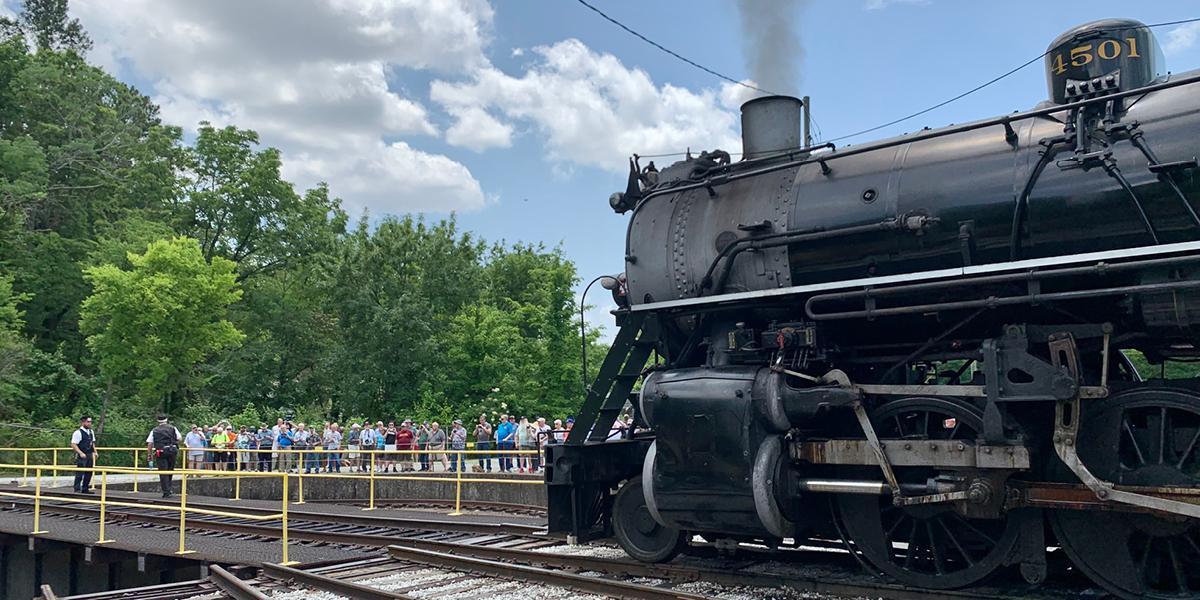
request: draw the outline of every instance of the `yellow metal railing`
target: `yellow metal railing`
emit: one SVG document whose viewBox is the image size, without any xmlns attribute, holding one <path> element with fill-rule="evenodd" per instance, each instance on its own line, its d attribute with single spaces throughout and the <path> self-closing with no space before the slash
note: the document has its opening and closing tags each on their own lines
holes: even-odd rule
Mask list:
<svg viewBox="0 0 1200 600">
<path fill-rule="evenodd" d="M 79 467 L 55 465 L 50 466 L 5 464 L 0 463 L 0 468 L 28 468 L 34 472 L 34 490 L 32 496 L 34 503 L 33 527 L 29 535 L 42 535 L 50 533 L 47 529 L 43 529 L 41 517 L 43 500 L 73 504 L 99 506 L 99 527 L 97 544 L 105 544 L 115 541 L 107 537 L 107 508 L 112 507 L 132 508 L 179 512 L 179 542 L 176 554 L 183 555 L 194 553 L 186 547 L 187 517 L 189 513 L 260 521 L 281 520 L 281 564 L 297 564 L 289 559 L 288 524 L 288 473 L 260 473 L 253 476 L 280 477 L 283 481 L 283 495 L 280 513 L 263 515 L 204 509 L 187 506 L 188 495 L 187 484 L 189 477 L 244 477 L 249 475 L 244 472 L 226 472 L 186 470 L 154 471 L 159 475 L 179 475 L 181 488 L 179 504 L 155 504 L 142 502 L 108 499 L 108 474 L 136 474 L 145 470 L 120 467 Z M 43 471 L 54 469 L 63 471 L 99 474 L 101 481 L 101 493 L 98 499 L 44 494 L 42 490 Z M 1 497 L 30 498 L 31 494 L 23 492 L 0 491 Z"/>
<path fill-rule="evenodd" d="M 136 461 L 145 448 L 98 448 L 101 453 L 120 451 L 132 452 L 135 460 L 133 467 L 96 466 L 79 467 L 60 464 L 56 456 L 63 448 L 0 448 L 0 452 L 21 452 L 21 464 L 0 462 L 0 470 L 22 471 L 23 478 L 18 487 L 28 487 L 32 478 L 33 493 L 0 490 L 0 497 L 32 497 L 34 502 L 33 535 L 47 534 L 41 523 L 42 500 L 99 506 L 99 527 L 97 544 L 111 543 L 106 527 L 108 507 L 137 508 L 179 512 L 179 544 L 177 555 L 190 554 L 185 538 L 188 513 L 260 521 L 281 520 L 282 564 L 290 564 L 288 556 L 288 504 L 305 504 L 304 483 L 306 479 L 369 480 L 368 504 L 363 511 L 376 511 L 376 481 L 422 481 L 448 483 L 454 486 L 454 509 L 448 515 L 462 515 L 462 492 L 464 485 L 492 484 L 511 485 L 542 485 L 541 478 L 511 478 L 480 475 L 464 476 L 468 460 L 531 457 L 538 455 L 538 450 L 346 450 L 309 449 L 305 450 L 235 449 L 234 452 L 269 453 L 282 460 L 271 464 L 295 468 L 296 472 L 244 470 L 184 469 L 162 470 L 141 467 Z M 210 478 L 234 478 L 232 501 L 241 501 L 241 479 L 247 477 L 282 478 L 281 510 L 276 514 L 256 515 L 191 507 L 187 505 L 189 479 Z M 181 488 L 179 505 L 155 504 L 124 500 L 111 500 L 108 493 L 109 475 L 132 475 L 133 491 L 137 492 L 138 475 L 179 475 Z M 99 499 L 43 494 L 44 475 L 48 472 L 56 476 L 59 471 L 70 473 L 92 473 L 100 478 Z M 430 456 L 429 465 L 449 459 L 455 467 L 452 478 L 446 475 L 385 473 L 378 470 L 380 463 L 410 463 L 422 455 Z M 366 466 L 366 472 L 348 472 L 304 473 L 305 459 L 319 456 L 318 464 L 324 467 L 332 455 L 355 454 L 358 466 Z M 30 456 L 51 452 L 51 465 L 31 463 Z M 291 501 L 290 486 L 295 479 L 296 499 Z M 189 450 L 180 447 L 180 455 Z"/>
</svg>

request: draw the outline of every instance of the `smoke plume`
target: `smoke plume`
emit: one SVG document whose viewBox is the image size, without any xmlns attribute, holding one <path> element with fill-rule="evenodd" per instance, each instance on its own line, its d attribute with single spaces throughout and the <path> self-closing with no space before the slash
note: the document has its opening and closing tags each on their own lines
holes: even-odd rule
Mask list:
<svg viewBox="0 0 1200 600">
<path fill-rule="evenodd" d="M 797 25 L 799 13 L 807 5 L 807 0 L 739 0 L 738 4 L 744 44 L 744 54 L 750 76 L 760 88 L 781 94 L 798 94 L 799 68 L 803 58 L 803 49 L 799 36 Z"/>
</svg>

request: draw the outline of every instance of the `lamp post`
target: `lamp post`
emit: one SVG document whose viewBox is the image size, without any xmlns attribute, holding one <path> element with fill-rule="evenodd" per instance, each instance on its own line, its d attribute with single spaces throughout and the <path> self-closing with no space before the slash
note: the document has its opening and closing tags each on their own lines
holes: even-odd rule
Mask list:
<svg viewBox="0 0 1200 600">
<path fill-rule="evenodd" d="M 587 348 L 585 315 L 584 315 L 586 295 L 594 283 L 600 282 L 603 288 L 613 290 L 619 283 L 616 277 L 609 275 L 601 275 L 592 280 L 585 288 L 581 297 L 579 309 L 580 315 L 581 349 L 581 377 L 583 389 L 586 398 L 588 386 L 587 375 Z"/>
</svg>

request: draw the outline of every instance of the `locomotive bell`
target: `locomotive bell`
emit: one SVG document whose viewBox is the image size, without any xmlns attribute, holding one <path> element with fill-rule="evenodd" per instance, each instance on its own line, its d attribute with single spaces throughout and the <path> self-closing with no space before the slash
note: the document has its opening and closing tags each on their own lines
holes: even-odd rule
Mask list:
<svg viewBox="0 0 1200 600">
<path fill-rule="evenodd" d="M 802 145 L 801 127 L 803 103 L 800 99 L 790 96 L 776 95 L 756 98 L 746 102 L 741 107 L 741 116 L 743 152 L 744 159 L 751 159 L 798 148 Z"/>
<path fill-rule="evenodd" d="M 1047 79 L 1051 99 L 1058 104 L 1146 86 L 1164 73 L 1164 61 L 1161 49 L 1151 30 L 1139 21 L 1128 19 L 1105 19 L 1078 26 L 1062 34 L 1051 43 L 1045 56 Z"/>
</svg>

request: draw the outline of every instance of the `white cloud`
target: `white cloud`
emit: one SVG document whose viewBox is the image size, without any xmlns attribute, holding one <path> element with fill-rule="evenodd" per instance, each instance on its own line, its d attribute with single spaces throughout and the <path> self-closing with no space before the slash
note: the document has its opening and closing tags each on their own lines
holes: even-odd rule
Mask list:
<svg viewBox="0 0 1200 600">
<path fill-rule="evenodd" d="M 488 203 L 480 185 L 465 166 L 444 156 L 419 151 L 402 142 L 384 143 L 378 140 L 363 139 L 358 142 L 361 146 L 355 152 L 303 153 L 295 154 L 285 165 L 285 175 L 298 180 L 314 180 L 327 178 L 338 183 L 338 193 L 372 209 L 387 209 L 400 197 L 405 198 L 405 209 L 437 212 L 464 211 L 481 209 Z"/>
<path fill-rule="evenodd" d="M 287 172 L 303 187 L 324 179 L 352 207 L 369 206 L 375 213 L 478 208 L 484 202 L 478 183 L 464 166 L 448 158 L 419 152 L 406 143 L 387 144 L 401 136 L 438 135 L 423 105 L 389 83 L 396 68 L 428 70 L 447 75 L 465 74 L 488 66 L 484 52 L 493 12 L 485 0 L 326 0 L 298 2 L 287 0 L 208 0 L 128 0 L 116 6 L 106 0 L 73 0 L 71 7 L 97 43 L 90 59 L 111 69 L 123 64 L 133 71 L 121 76 L 150 81 L 165 120 L 191 128 L 201 119 L 257 130 L 264 143 L 281 148 Z M 403 186 L 394 175 L 382 172 L 387 167 L 405 175 Z"/>
<path fill-rule="evenodd" d="M 1200 38 L 1200 22 L 1194 22 L 1181 25 L 1167 32 L 1165 41 L 1163 44 L 1163 50 L 1165 54 L 1170 55 L 1178 54 L 1194 46 Z"/>
<path fill-rule="evenodd" d="M 433 81 L 430 98 L 460 118 L 480 115 L 473 110 L 491 110 L 512 120 L 530 123 L 545 139 L 547 159 L 622 171 L 628 167 L 623 158 L 634 152 L 646 154 L 718 147 L 730 151 L 740 151 L 740 141 L 736 133 L 736 114 L 723 108 L 721 95 L 711 90 L 696 92 L 666 84 L 658 87 L 643 70 L 626 67 L 615 56 L 594 52 L 578 40 L 571 39 L 531 49 L 537 58 L 524 74 L 513 77 L 491 66 L 478 70 L 468 82 Z"/>
<path fill-rule="evenodd" d="M 762 92 L 741 85 L 737 85 L 730 83 L 726 83 L 722 85 L 720 92 L 720 102 L 723 107 L 733 111 L 739 111 L 742 104 L 751 99 L 764 95 Z M 742 80 L 743 84 L 754 86 L 759 85 L 753 79 Z"/>
<path fill-rule="evenodd" d="M 929 5 L 933 0 L 866 0 L 865 6 L 866 10 L 880 10 L 897 5 Z"/>
<path fill-rule="evenodd" d="M 456 119 L 454 124 L 446 131 L 446 141 L 453 145 L 467 148 L 477 152 L 483 151 L 490 148 L 511 146 L 512 126 L 501 122 L 481 108 L 472 106 L 462 107 L 455 106 L 449 109 Z"/>
<path fill-rule="evenodd" d="M 511 50 L 511 56 L 515 58 L 524 56 L 525 50 L 519 47 L 516 47 Z"/>
</svg>

